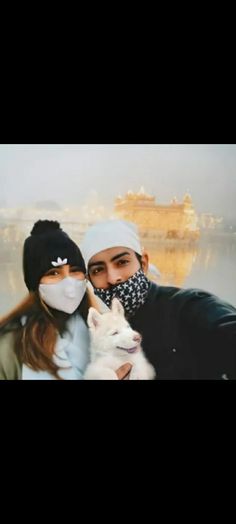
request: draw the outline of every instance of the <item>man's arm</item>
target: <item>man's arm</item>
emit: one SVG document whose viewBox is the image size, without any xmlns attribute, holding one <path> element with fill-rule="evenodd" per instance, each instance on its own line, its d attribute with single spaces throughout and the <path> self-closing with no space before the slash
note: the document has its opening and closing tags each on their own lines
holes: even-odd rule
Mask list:
<svg viewBox="0 0 236 524">
<path fill-rule="evenodd" d="M 226 379 L 236 379 L 236 308 L 213 295 L 199 290 L 187 290 L 183 292 L 187 298 L 179 313 L 180 338 L 188 344 L 199 372 L 199 378 Z"/>
</svg>

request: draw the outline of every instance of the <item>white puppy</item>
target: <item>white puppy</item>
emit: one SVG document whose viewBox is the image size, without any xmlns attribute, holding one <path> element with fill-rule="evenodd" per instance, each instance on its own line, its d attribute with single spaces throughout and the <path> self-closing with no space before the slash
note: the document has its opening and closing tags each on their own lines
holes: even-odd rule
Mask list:
<svg viewBox="0 0 236 524">
<path fill-rule="evenodd" d="M 105 313 L 101 314 L 93 307 L 89 308 L 88 321 L 88 325 L 90 329 L 91 339 L 91 360 L 85 372 L 84 377 L 85 380 L 99 379 L 104 380 L 119 380 L 115 372 L 124 362 L 129 362 L 133 365 L 129 376 L 131 380 L 149 380 L 154 379 L 156 373 L 153 367 L 147 360 L 141 347 L 141 335 L 133 330 L 125 318 L 123 307 L 117 298 L 113 298 L 111 310 Z"/>
</svg>

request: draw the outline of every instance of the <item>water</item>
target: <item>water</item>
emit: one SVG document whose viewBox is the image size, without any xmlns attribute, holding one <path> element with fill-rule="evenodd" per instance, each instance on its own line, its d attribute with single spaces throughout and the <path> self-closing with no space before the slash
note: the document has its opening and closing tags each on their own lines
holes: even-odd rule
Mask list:
<svg viewBox="0 0 236 524">
<path fill-rule="evenodd" d="M 152 261 L 159 269 L 161 273 L 161 277 L 156 281 L 164 285 L 172 285 L 185 288 L 194 287 L 208 291 L 231 303 L 236 307 L 236 237 L 232 235 L 230 236 L 225 234 L 220 236 L 206 236 L 196 245 L 187 245 L 183 246 L 179 245 L 147 246 Z"/>
<path fill-rule="evenodd" d="M 209 291 L 236 306 L 236 236 L 223 234 L 219 236 L 208 236 L 202 237 L 198 245 L 184 244 L 180 242 L 171 241 L 161 244 L 149 244 L 145 246 L 150 255 L 150 261 L 157 266 L 161 274 L 160 278 L 149 276 L 162 285 L 172 285 L 186 288 L 195 287 Z M 16 242 L 11 240 L 7 244 L 0 239 L 1 244 L 0 259 L 0 315 L 5 313 L 19 302 L 28 292 L 23 280 L 22 269 L 22 241 Z M 71 236 L 75 240 L 80 241 L 74 230 Z M 71 233 L 67 227 L 68 234 Z"/>
</svg>

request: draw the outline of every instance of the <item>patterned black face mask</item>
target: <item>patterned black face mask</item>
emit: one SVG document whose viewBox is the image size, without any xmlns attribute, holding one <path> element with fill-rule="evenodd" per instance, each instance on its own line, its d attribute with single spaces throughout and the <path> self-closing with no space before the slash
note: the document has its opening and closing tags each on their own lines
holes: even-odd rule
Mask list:
<svg viewBox="0 0 236 524">
<path fill-rule="evenodd" d="M 125 312 L 129 317 L 134 315 L 137 310 L 145 303 L 149 288 L 150 283 L 141 268 L 134 275 L 124 282 L 120 284 L 115 285 L 108 289 L 100 288 L 95 288 L 94 292 L 109 308 L 112 300 L 115 297 L 119 299 L 125 310 Z"/>
</svg>

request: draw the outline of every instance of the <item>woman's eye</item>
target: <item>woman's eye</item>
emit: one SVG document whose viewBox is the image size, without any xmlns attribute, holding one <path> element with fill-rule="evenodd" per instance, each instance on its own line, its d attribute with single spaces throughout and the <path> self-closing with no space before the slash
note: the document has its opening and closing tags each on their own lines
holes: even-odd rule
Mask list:
<svg viewBox="0 0 236 524">
<path fill-rule="evenodd" d="M 116 332 L 111 333 L 111 336 L 117 335 L 118 333 L 118 331 L 114 331 Z"/>
<path fill-rule="evenodd" d="M 72 267 L 71 269 L 70 267 L 70 272 L 82 272 L 82 270 L 78 267 Z"/>
</svg>

